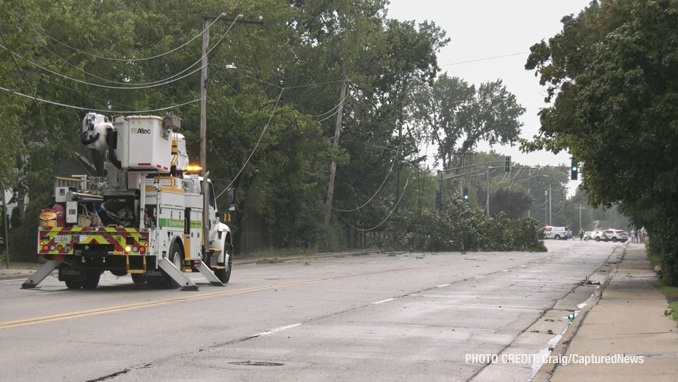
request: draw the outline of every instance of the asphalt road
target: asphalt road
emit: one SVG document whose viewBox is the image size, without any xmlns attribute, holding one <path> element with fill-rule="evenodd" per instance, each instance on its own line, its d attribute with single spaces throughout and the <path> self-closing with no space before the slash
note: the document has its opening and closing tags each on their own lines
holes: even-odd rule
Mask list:
<svg viewBox="0 0 678 382">
<path fill-rule="evenodd" d="M 251 264 L 234 268 L 230 284 L 223 288 L 210 286 L 197 274 L 192 275 L 201 289 L 197 292 L 160 291 L 133 284 L 130 278 L 104 274 L 97 290 L 69 291 L 56 278 L 48 278 L 36 289 L 20 290 L 21 280 L 0 281 L 0 381 L 319 381 L 445 381 L 518 380 L 528 380 L 539 364 L 490 364 L 468 359 L 475 354 L 535 354 L 548 348 L 567 325 L 567 315 L 590 297 L 605 276 L 605 270 L 623 252 L 624 244 L 567 241 L 547 241 L 548 253 L 412 253 L 301 260 L 274 264 Z"/>
</svg>

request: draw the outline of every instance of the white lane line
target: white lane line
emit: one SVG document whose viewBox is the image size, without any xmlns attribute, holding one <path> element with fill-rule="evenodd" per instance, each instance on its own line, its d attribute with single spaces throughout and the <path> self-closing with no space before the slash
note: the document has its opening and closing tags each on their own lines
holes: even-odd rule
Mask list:
<svg viewBox="0 0 678 382">
<path fill-rule="evenodd" d="M 438 286 L 436 287 L 439 288 L 445 287 L 450 285 L 452 284 L 443 284 Z"/>
<path fill-rule="evenodd" d="M 257 337 L 271 334 L 285 330 L 296 327 L 302 325 L 301 323 L 296 323 L 298 324 L 294 324 L 277 328 L 267 331 L 256 334 L 250 337 Z"/>
<path fill-rule="evenodd" d="M 394 298 L 390 298 L 388 299 L 382 300 L 380 301 L 374 302 L 371 304 L 380 304 L 394 300 Z"/>
</svg>

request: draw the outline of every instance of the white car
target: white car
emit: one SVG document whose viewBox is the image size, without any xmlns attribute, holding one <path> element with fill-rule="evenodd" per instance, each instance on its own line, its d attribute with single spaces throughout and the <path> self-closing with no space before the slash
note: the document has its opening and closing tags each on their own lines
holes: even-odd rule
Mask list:
<svg viewBox="0 0 678 382">
<path fill-rule="evenodd" d="M 594 236 L 596 241 L 607 241 L 618 242 L 616 241 L 625 242 L 628 240 L 628 235 L 626 231 L 614 229 L 603 230 L 599 235 Z"/>
</svg>

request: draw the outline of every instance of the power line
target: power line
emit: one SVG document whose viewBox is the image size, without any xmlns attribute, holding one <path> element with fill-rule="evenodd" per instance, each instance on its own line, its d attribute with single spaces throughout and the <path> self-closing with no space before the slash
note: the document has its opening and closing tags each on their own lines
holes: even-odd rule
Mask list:
<svg viewBox="0 0 678 382">
<path fill-rule="evenodd" d="M 34 95 L 33 99 L 36 100 L 35 93 L 31 87 L 26 79 L 22 70 L 15 57 L 11 56 L 12 60 L 22 79 L 29 89 Z M 55 132 L 57 137 L 65 143 L 64 146 L 73 154 L 77 154 L 70 147 L 65 139 L 61 136 L 60 132 L 55 124 L 50 124 Z M 43 108 L 41 108 L 39 102 L 37 105 L 43 115 L 47 124 L 50 120 L 47 115 L 47 114 Z M 0 30 L 0 37 L 5 45 L 7 45 L 7 42 L 3 33 Z M 4 88 L 1 89 L 5 90 Z"/>
<path fill-rule="evenodd" d="M 0 90 L 2 90 L 12 94 L 34 100 L 40 102 L 69 108 L 73 109 L 97 112 L 112 113 L 128 114 L 139 113 L 148 113 L 158 111 L 162 111 L 180 107 L 190 104 L 195 103 L 200 101 L 200 99 L 197 99 L 180 104 L 175 105 L 167 107 L 154 109 L 144 110 L 123 111 L 113 110 L 105 110 L 88 108 L 65 104 L 47 100 L 17 92 L 0 86 Z"/>
<path fill-rule="evenodd" d="M 338 104 L 328 111 L 317 115 L 314 115 L 311 117 L 316 118 L 323 117 L 329 113 L 333 113 L 329 115 L 329 116 L 322 120 L 321 120 L 317 122 L 321 122 L 336 114 L 336 111 L 344 104 L 345 100 L 349 97 L 350 93 L 350 90 L 345 96 Z"/>
<path fill-rule="evenodd" d="M 28 60 L 29 63 L 45 71 L 68 80 L 93 87 L 118 90 L 135 90 L 152 88 L 166 85 L 173 82 L 183 79 L 201 70 L 202 66 L 193 71 L 183 76 L 163 83 L 146 85 L 130 86 L 112 86 L 92 83 L 85 81 L 76 79 L 59 73 L 50 69 L 44 67 L 32 60 Z M 0 47 L 9 51 L 13 55 L 21 59 L 25 58 L 21 55 L 11 51 L 8 47 L 4 45 Z M 90 73 L 84 72 L 86 74 Z M 114 81 L 107 81 L 110 82 Z"/>
<path fill-rule="evenodd" d="M 54 86 L 67 90 L 71 91 L 78 94 L 103 101 L 107 103 L 107 104 L 112 103 L 110 99 L 103 98 L 68 87 L 54 82 L 38 74 L 32 73 L 26 73 L 36 78 L 40 81 L 44 81 Z M 130 106 L 123 103 L 115 102 L 127 107 Z"/>
<path fill-rule="evenodd" d="M 108 89 L 125 90 L 132 90 L 147 89 L 162 86 L 178 81 L 202 70 L 202 66 L 184 75 L 177 78 L 180 75 L 201 62 L 202 58 L 191 65 L 187 68 L 180 72 L 164 79 L 146 83 L 141 83 L 137 84 L 133 83 L 119 82 L 106 79 L 85 71 L 70 63 L 46 48 L 50 52 L 70 66 L 85 74 L 110 83 L 119 84 L 123 84 L 126 86 L 112 86 L 92 83 L 80 80 L 64 75 L 42 66 L 32 60 L 27 60 L 33 65 L 41 69 L 63 78 L 79 83 L 90 86 Z M 214 46 L 204 55 L 207 56 L 220 44 L 238 19 L 236 18 L 228 29 L 224 33 Z M 7 46 L 0 46 L 19 58 L 23 58 L 23 56 L 10 50 Z"/>
<path fill-rule="evenodd" d="M 518 52 L 520 53 L 515 53 L 497 56 L 483 58 L 471 60 L 463 61 L 447 64 L 440 65 L 441 67 L 444 66 L 448 66 L 459 65 L 463 64 L 470 63 L 485 61 L 514 56 L 528 54 L 531 52 Z"/>
<path fill-rule="evenodd" d="M 365 231 L 370 231 L 374 230 L 382 225 L 389 220 L 392 215 L 396 210 L 402 200 L 409 183 L 410 178 L 414 172 L 411 172 L 407 179 L 406 183 L 400 196 L 400 197 L 394 207 L 385 219 L 375 226 L 369 229 L 361 228 L 355 226 L 351 224 L 338 213 L 336 213 L 346 224 L 355 229 Z"/>
<path fill-rule="evenodd" d="M 203 32 L 201 32 L 183 44 L 175 48 L 160 54 L 143 58 L 114 58 L 101 56 L 87 52 L 71 46 L 49 35 L 45 32 L 37 28 L 31 27 L 33 29 L 44 36 L 57 43 L 79 53 L 100 59 L 112 61 L 127 62 L 131 63 L 135 62 L 146 61 L 162 57 L 175 52 L 183 48 L 196 39 L 201 36 Z M 208 29 L 222 17 L 226 13 L 221 13 L 208 27 Z M 241 13 L 238 18 L 243 16 Z"/>
<path fill-rule="evenodd" d="M 271 122 L 277 108 L 280 100 L 285 89 L 283 88 L 280 93 L 277 99 L 271 114 L 255 146 L 244 164 L 229 184 L 215 199 L 218 199 L 225 191 L 229 189 L 245 168 L 248 164 L 258 147 Z"/>
<path fill-rule="evenodd" d="M 391 162 L 391 166 L 385 178 L 377 190 L 372 197 L 367 200 L 364 204 L 354 209 L 348 210 L 339 209 L 333 207 L 334 210 L 340 212 L 354 212 L 360 210 L 372 201 L 380 191 L 385 184 L 393 170 L 398 154 L 399 150 L 402 145 L 402 140 Z"/>
</svg>

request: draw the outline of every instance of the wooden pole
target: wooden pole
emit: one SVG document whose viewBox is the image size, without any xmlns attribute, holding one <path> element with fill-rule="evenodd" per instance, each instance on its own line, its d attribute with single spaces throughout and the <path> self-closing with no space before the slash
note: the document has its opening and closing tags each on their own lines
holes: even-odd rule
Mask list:
<svg viewBox="0 0 678 382">
<path fill-rule="evenodd" d="M 327 202 L 326 207 L 325 227 L 329 230 L 331 217 L 333 198 L 334 184 L 336 172 L 336 159 L 333 159 L 331 163 Z M 334 148 L 338 147 L 340 135 L 343 112 L 343 109 L 348 80 L 346 73 L 345 72 L 341 90 L 340 101 L 337 117 L 335 131 L 333 146 Z"/>
</svg>

